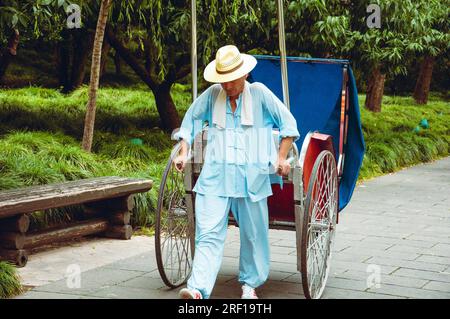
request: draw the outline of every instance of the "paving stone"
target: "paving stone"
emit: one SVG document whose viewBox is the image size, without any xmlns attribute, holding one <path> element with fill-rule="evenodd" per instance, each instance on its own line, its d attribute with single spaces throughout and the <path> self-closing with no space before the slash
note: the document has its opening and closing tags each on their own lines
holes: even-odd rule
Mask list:
<svg viewBox="0 0 450 319">
<path fill-rule="evenodd" d="M 423 288 L 423 289 L 430 290 L 434 290 L 443 292 L 448 293 L 450 293 L 450 283 L 446 282 L 430 281 L 430 282 L 426 284 Z"/>
<path fill-rule="evenodd" d="M 126 281 L 144 274 L 143 272 L 113 269 L 102 267 L 81 273 L 80 284 L 80 288 L 69 285 L 67 280 L 62 280 L 33 289 L 36 291 L 53 292 L 70 294 L 81 295 L 89 295 L 98 290 L 104 287 L 108 287 Z"/>
<path fill-rule="evenodd" d="M 269 238 L 269 245 L 272 246 L 278 246 L 276 245 L 285 246 L 279 243 L 281 243 L 285 241 L 285 240 L 277 238 Z"/>
<path fill-rule="evenodd" d="M 433 237 L 436 239 L 438 239 L 439 243 L 442 243 L 449 244 L 450 234 L 446 234 L 435 232 L 423 230 L 419 231 L 415 231 L 413 235 L 416 235 L 428 237 Z"/>
<path fill-rule="evenodd" d="M 353 262 L 341 261 L 336 261 L 336 260 L 332 263 L 336 266 L 340 268 L 352 269 L 362 271 L 367 271 L 369 264 Z M 390 274 L 395 271 L 398 267 L 392 266 L 382 266 L 381 265 L 380 270 L 382 274 Z"/>
<path fill-rule="evenodd" d="M 425 236 L 422 234 L 412 234 L 412 235 L 407 238 L 407 239 L 420 241 L 431 242 L 435 244 L 438 242 L 441 243 L 450 244 L 450 237 L 440 237 L 434 236 L 431 234 L 427 236 Z"/>
<path fill-rule="evenodd" d="M 295 242 L 296 238 L 296 234 L 295 231 L 279 230 L 271 229 L 269 232 L 269 239 L 276 239 L 289 240 L 293 242 Z"/>
<path fill-rule="evenodd" d="M 435 272 L 419 270 L 409 269 L 405 268 L 401 268 L 392 273 L 398 276 L 410 277 L 424 279 L 450 283 L 450 273 L 441 272 Z"/>
<path fill-rule="evenodd" d="M 339 288 L 327 287 L 324 291 L 323 296 L 322 294 L 322 299 L 407 299 L 404 297 L 387 295 L 385 294 L 366 292 Z"/>
<path fill-rule="evenodd" d="M 367 235 L 361 234 L 357 234 L 344 232 L 339 230 L 339 226 L 340 227 L 338 224 L 335 238 L 335 239 L 338 243 L 340 240 L 355 241 L 360 241 L 365 238 L 367 237 Z"/>
<path fill-rule="evenodd" d="M 373 256 L 383 257 L 390 258 L 394 258 L 402 260 L 413 260 L 417 259 L 420 255 L 416 253 L 395 251 L 379 250 L 373 249 L 369 251 L 364 251 L 364 250 L 360 248 L 351 247 L 347 249 L 343 251 L 343 252 L 351 254 L 366 254 L 368 253 Z"/>
<path fill-rule="evenodd" d="M 118 286 L 113 286 L 109 287 L 104 287 L 91 295 L 95 297 L 100 297 L 112 299 L 178 299 L 178 290 L 164 290 L 164 291 L 156 289 L 144 289 L 128 287 Z"/>
<path fill-rule="evenodd" d="M 273 270 L 271 270 L 269 274 L 269 276 L 268 280 L 277 281 L 282 281 L 287 278 L 293 275 L 292 272 L 285 272 Z M 299 274 L 298 274 L 299 276 L 301 275 Z"/>
<path fill-rule="evenodd" d="M 406 287 L 397 286 L 393 285 L 384 284 L 379 286 L 381 288 L 369 288 L 368 292 L 380 293 L 387 294 L 395 296 L 401 296 L 410 298 L 429 299 L 446 299 L 450 298 L 450 293 L 440 292 L 429 290 Z"/>
<path fill-rule="evenodd" d="M 381 274 L 380 277 L 380 284 L 390 284 L 400 286 L 418 288 L 422 288 L 425 284 L 429 282 L 428 280 L 414 278 L 391 275 Z M 371 273 L 352 270 L 348 270 L 337 274 L 333 275 L 338 278 L 344 278 L 356 280 L 362 280 L 366 282 Z"/>
<path fill-rule="evenodd" d="M 124 281 L 118 284 L 118 286 L 135 288 L 146 289 L 157 289 L 161 288 L 166 287 L 163 281 L 159 278 L 155 278 L 140 276 L 141 277 L 136 277 L 126 281 Z"/>
<path fill-rule="evenodd" d="M 211 294 L 210 298 L 213 299 L 236 299 L 240 298 L 241 294 L 241 290 L 239 286 L 237 286 L 233 289 L 229 287 L 231 286 L 227 284 L 225 287 L 225 285 L 221 285 L 215 286 Z"/>
<path fill-rule="evenodd" d="M 428 248 L 419 247 L 415 247 L 403 245 L 394 245 L 386 250 L 388 251 L 386 252 L 394 252 L 392 251 L 399 252 L 408 252 L 415 253 L 420 255 L 421 254 L 427 253 L 429 250 Z"/>
<path fill-rule="evenodd" d="M 270 261 L 273 262 L 288 263 L 293 264 L 297 264 L 297 254 L 287 255 L 289 254 L 278 253 L 278 251 L 275 252 L 271 252 L 270 255 Z"/>
<path fill-rule="evenodd" d="M 289 272 L 293 273 L 297 272 L 297 264 L 295 263 L 287 263 L 275 262 L 271 262 L 270 266 L 271 270 L 275 270 L 285 272 Z"/>
<path fill-rule="evenodd" d="M 270 246 L 278 250 L 278 247 L 282 247 L 293 250 L 296 250 L 296 243 L 295 241 L 291 241 L 279 239 L 273 242 L 271 242 Z"/>
<path fill-rule="evenodd" d="M 438 225 L 428 225 L 425 229 L 425 231 L 430 232 L 435 232 L 445 234 L 450 234 L 450 227 L 446 226 Z"/>
<path fill-rule="evenodd" d="M 297 273 L 288 273 L 291 274 L 287 277 L 281 280 L 281 281 L 285 281 L 295 283 L 301 283 L 302 281 L 301 277 L 301 273 L 299 272 Z"/>
<path fill-rule="evenodd" d="M 366 280 L 358 280 L 343 278 L 334 277 L 330 277 L 327 281 L 326 286 L 327 287 L 356 290 L 363 291 L 367 290 L 367 285 Z"/>
<path fill-rule="evenodd" d="M 393 258 L 372 257 L 368 260 L 364 262 L 368 264 L 386 265 L 399 267 L 404 268 L 432 271 L 438 271 L 436 272 L 442 271 L 446 268 L 444 265 L 414 261 L 410 261 L 400 260 Z"/>
<path fill-rule="evenodd" d="M 427 254 L 435 256 L 446 257 L 450 257 L 450 244 L 439 243 L 431 248 L 427 251 Z"/>
<path fill-rule="evenodd" d="M 400 239 L 407 238 L 407 237 L 412 235 L 413 233 L 409 231 L 392 231 L 392 230 L 387 228 L 387 227 L 382 229 L 378 229 L 370 228 L 371 227 L 364 229 L 357 228 L 359 229 L 352 229 L 344 230 L 354 235 L 358 235 L 362 236 L 361 240 L 362 239 L 369 236 L 376 236 L 388 238 Z"/>
<path fill-rule="evenodd" d="M 134 257 L 125 259 L 114 263 L 112 263 L 106 266 L 108 268 L 137 271 L 144 272 L 148 272 L 153 271 L 157 268 L 156 255 L 153 253 L 146 253 Z"/>
<path fill-rule="evenodd" d="M 268 290 L 264 290 L 258 293 L 258 298 L 261 299 L 305 299 L 304 295 L 302 294 L 295 294 L 287 293 L 281 294 L 277 291 Z"/>
<path fill-rule="evenodd" d="M 332 249 L 333 252 L 341 252 L 343 250 L 348 248 L 352 246 L 353 242 L 344 240 L 340 240 L 336 242 L 335 242 Z"/>
<path fill-rule="evenodd" d="M 229 247 L 225 247 L 224 252 L 224 256 L 229 257 L 239 257 L 240 253 L 239 247 L 234 247 L 227 246 Z"/>
<path fill-rule="evenodd" d="M 293 247 L 274 246 L 270 246 L 270 254 L 287 255 L 296 255 L 297 253 L 297 248 L 295 247 L 291 248 Z"/>
<path fill-rule="evenodd" d="M 33 291 L 31 291 L 21 295 L 14 298 L 17 299 L 80 299 L 84 296 L 73 294 L 60 293 L 54 292 L 34 291 Z M 87 296 L 90 300 L 93 296 Z"/>
<path fill-rule="evenodd" d="M 372 242 L 368 242 L 363 240 L 364 241 L 359 242 L 355 242 L 351 247 L 352 247 L 369 250 L 375 249 L 378 250 L 386 250 L 394 245 L 391 243 Z"/>
<path fill-rule="evenodd" d="M 335 261 L 333 260 L 342 261 L 361 262 L 363 262 L 372 257 L 370 254 L 360 253 L 362 254 L 356 253 L 346 253 L 345 250 L 344 251 L 338 252 L 333 253 L 331 262 Z"/>
<path fill-rule="evenodd" d="M 144 273 L 142 276 L 143 277 L 157 278 L 157 279 L 161 278 L 159 271 L 156 268 L 156 270 L 149 272 Z"/>
<path fill-rule="evenodd" d="M 264 292 L 270 291 L 277 292 L 278 294 L 282 293 L 286 293 L 295 294 L 301 296 L 303 296 L 303 289 L 301 284 L 297 283 L 288 282 L 284 281 L 280 281 L 268 280 L 265 284 L 258 288 L 258 291 L 266 291 Z"/>
<path fill-rule="evenodd" d="M 437 239 L 433 242 L 429 242 L 416 240 L 402 239 L 395 239 L 383 237 L 374 236 L 370 236 L 363 239 L 360 243 L 360 245 L 364 245 L 366 243 L 382 243 L 391 245 L 403 245 L 407 246 L 416 247 L 430 248 L 438 243 Z"/>
</svg>

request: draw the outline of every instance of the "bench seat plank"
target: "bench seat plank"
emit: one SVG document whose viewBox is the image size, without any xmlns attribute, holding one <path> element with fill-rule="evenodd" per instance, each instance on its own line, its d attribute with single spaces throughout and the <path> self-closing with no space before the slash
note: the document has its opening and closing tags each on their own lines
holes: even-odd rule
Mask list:
<svg viewBox="0 0 450 319">
<path fill-rule="evenodd" d="M 23 188 L 4 191 L 0 191 L 0 218 L 3 218 L 36 211 L 102 200 L 110 198 L 125 196 L 135 193 L 145 192 L 151 189 L 152 185 L 152 181 L 147 179 L 141 179 L 110 176 L 58 183 L 34 186 Z"/>
</svg>

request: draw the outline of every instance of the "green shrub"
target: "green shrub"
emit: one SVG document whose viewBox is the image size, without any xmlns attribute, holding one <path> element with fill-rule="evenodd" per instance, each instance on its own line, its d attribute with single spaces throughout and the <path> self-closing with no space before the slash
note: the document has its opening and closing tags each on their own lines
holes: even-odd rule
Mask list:
<svg viewBox="0 0 450 319">
<path fill-rule="evenodd" d="M 22 287 L 16 271 L 15 267 L 8 263 L 0 261 L 0 299 L 9 298 L 18 295 L 22 292 Z"/>
<path fill-rule="evenodd" d="M 366 144 L 366 152 L 361 169 L 359 180 L 370 178 L 423 162 L 426 162 L 450 155 L 450 112 L 449 103 L 432 94 L 427 105 L 416 105 L 412 98 L 408 97 L 387 96 L 383 97 L 382 113 L 372 113 L 361 106 L 361 119 L 364 137 Z M 420 128 L 418 132 L 414 130 L 425 117 L 428 121 L 430 128 Z M 360 95 L 360 105 L 364 105 L 364 96 Z"/>
</svg>

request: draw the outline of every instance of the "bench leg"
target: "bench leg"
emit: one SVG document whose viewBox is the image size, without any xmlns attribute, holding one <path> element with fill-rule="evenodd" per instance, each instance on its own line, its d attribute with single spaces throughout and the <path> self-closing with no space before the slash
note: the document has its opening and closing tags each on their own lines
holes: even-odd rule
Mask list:
<svg viewBox="0 0 450 319">
<path fill-rule="evenodd" d="M 16 216 L 0 220 L 0 261 L 5 261 L 10 262 L 19 267 L 24 267 L 28 260 L 28 252 L 24 250 L 25 238 L 25 233 L 29 230 L 30 220 L 27 214 L 23 214 Z"/>
<path fill-rule="evenodd" d="M 133 233 L 133 229 L 132 229 L 131 225 L 112 225 L 114 226 L 110 226 L 110 228 L 104 234 L 105 237 L 110 238 L 120 239 L 129 240 L 131 237 Z"/>
<path fill-rule="evenodd" d="M 19 267 L 23 267 L 27 264 L 28 258 L 28 252 L 25 250 L 10 250 L 0 249 L 0 260 L 10 262 L 14 264 Z"/>
<path fill-rule="evenodd" d="M 101 216 L 107 218 L 109 221 L 110 225 L 107 231 L 103 235 L 103 237 L 127 240 L 131 238 L 133 231 L 131 224 L 130 226 L 131 216 L 131 211 L 134 207 L 134 198 L 132 194 L 127 196 L 91 203 L 84 204 L 85 214 L 87 216 Z"/>
</svg>

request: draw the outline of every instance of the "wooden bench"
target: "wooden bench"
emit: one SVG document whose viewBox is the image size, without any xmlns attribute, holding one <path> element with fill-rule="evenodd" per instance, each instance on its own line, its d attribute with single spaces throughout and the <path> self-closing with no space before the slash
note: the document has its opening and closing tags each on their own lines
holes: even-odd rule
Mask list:
<svg viewBox="0 0 450 319">
<path fill-rule="evenodd" d="M 100 234 L 105 237 L 123 239 L 131 239 L 132 229 L 130 225 L 130 213 L 134 206 L 133 194 L 148 191 L 152 186 L 152 180 L 109 176 L 52 184 L 42 185 L 4 191 L 0 191 L 0 260 L 13 262 L 20 267 L 26 266 L 30 249 L 60 241 L 93 234 Z M 78 204 L 82 204 L 85 219 L 68 224 L 36 231 L 29 232 L 30 219 L 28 213 Z"/>
</svg>

